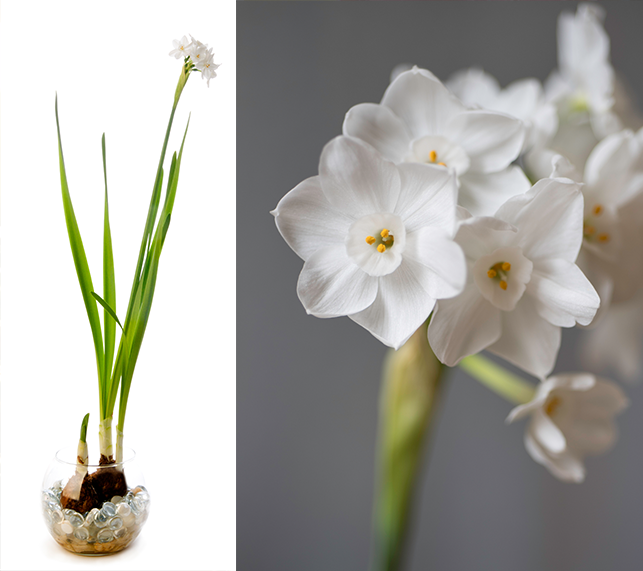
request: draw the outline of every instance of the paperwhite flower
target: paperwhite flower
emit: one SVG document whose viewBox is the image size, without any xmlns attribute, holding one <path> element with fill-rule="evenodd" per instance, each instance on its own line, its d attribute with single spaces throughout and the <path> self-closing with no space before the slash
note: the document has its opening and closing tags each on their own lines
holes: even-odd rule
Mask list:
<svg viewBox="0 0 643 571">
<path fill-rule="evenodd" d="M 459 185 L 459 203 L 474 214 L 492 213 L 509 197 L 527 191 L 530 185 L 520 168 L 508 166 L 519 155 L 524 139 L 524 128 L 520 120 L 493 111 L 469 110 L 429 71 L 415 67 L 409 71 L 401 73 L 388 87 L 380 104 L 365 103 L 353 107 L 346 115 L 343 126 L 343 134 L 360 138 L 373 146 L 387 159 L 396 163 L 411 162 L 442 165 L 456 172 Z"/>
<path fill-rule="evenodd" d="M 193 38 L 190 47 L 190 57 L 192 61 L 197 69 L 201 70 L 205 61 L 212 55 L 208 49 L 207 43 L 205 44 Z"/>
<path fill-rule="evenodd" d="M 576 14 L 562 12 L 558 21 L 558 69 L 552 73 L 545 84 L 546 96 L 558 107 L 559 129 L 549 147 L 565 156 L 581 171 L 589 154 L 596 143 L 606 136 L 622 129 L 621 121 L 614 111 L 614 71 L 610 62 L 610 41 L 602 25 L 604 10 L 595 3 L 579 4 Z M 543 173 L 535 173 L 537 177 Z"/>
<path fill-rule="evenodd" d="M 540 82 L 533 78 L 529 78 L 516 81 L 502 89 L 494 77 L 478 68 L 471 68 L 457 72 L 446 82 L 446 86 L 468 107 L 476 106 L 486 109 L 500 112 L 520 119 L 525 126 L 526 134 L 522 153 L 534 147 L 545 147 L 549 142 L 557 129 L 558 123 L 557 112 L 555 106 L 546 100 Z"/>
<path fill-rule="evenodd" d="M 618 435 L 612 418 L 628 405 L 627 399 L 619 387 L 609 380 L 597 378 L 587 373 L 568 373 L 552 376 L 540 384 L 532 401 L 513 409 L 506 420 L 510 423 L 531 414 L 531 420 L 525 435 L 525 445 L 528 452 L 535 461 L 543 465 L 555 476 L 563 481 L 581 483 L 585 477 L 584 456 L 604 453 L 613 445 Z"/>
<path fill-rule="evenodd" d="M 601 298 L 601 313 L 607 309 L 612 297 L 619 302 L 631 298 L 643 285 L 643 188 L 643 130 L 636 134 L 626 130 L 605 138 L 593 150 L 586 163 L 583 188 L 584 204 L 583 246 L 578 264 L 597 290 Z M 560 159 L 554 162 L 554 175 L 578 176 L 572 168 Z"/>
<path fill-rule="evenodd" d="M 465 279 L 466 269 L 462 249 L 452 240 L 456 227 L 456 186 L 454 174 L 439 167 L 410 164 L 396 165 L 385 160 L 370 146 L 356 139 L 339 135 L 325 146 L 320 159 L 319 175 L 303 181 L 282 199 L 273 213 L 278 229 L 288 244 L 305 262 L 298 283 L 298 295 L 308 313 L 320 317 L 333 317 L 347 315 L 389 346 L 399 348 L 427 318 L 438 299 L 454 296 L 461 292 Z"/>
<path fill-rule="evenodd" d="M 640 381 L 643 377 L 643 288 L 637 296 L 628 301 L 612 304 L 606 312 L 596 327 L 586 331 L 582 346 L 582 354 L 583 362 L 598 370 L 614 369 L 625 379 L 632 381 Z"/>
<path fill-rule="evenodd" d="M 590 283 L 575 263 L 582 242 L 583 200 L 577 183 L 567 179 L 543 179 L 525 194 L 511 198 L 497 212 L 494 217 L 471 217 L 461 222 L 456 239 L 464 251 L 468 268 L 467 284 L 462 294 L 454 298 L 438 302 L 430 323 L 428 334 L 430 345 L 441 362 L 453 367 L 462 358 L 486 349 L 502 357 L 533 375 L 543 378 L 553 369 L 561 338 L 560 327 L 572 327 L 577 323 L 588 325 L 599 307 L 599 297 Z"/>
<path fill-rule="evenodd" d="M 207 80 L 207 85 L 209 88 L 209 81 L 217 76 L 216 71 L 220 65 L 213 62 L 213 53 L 209 52 L 205 60 L 202 62 L 201 67 L 202 78 Z"/>
<path fill-rule="evenodd" d="M 169 55 L 173 56 L 177 59 L 185 58 L 190 55 L 191 42 L 188 40 L 187 36 L 183 36 L 180 40 L 173 40 L 173 48 Z"/>
</svg>

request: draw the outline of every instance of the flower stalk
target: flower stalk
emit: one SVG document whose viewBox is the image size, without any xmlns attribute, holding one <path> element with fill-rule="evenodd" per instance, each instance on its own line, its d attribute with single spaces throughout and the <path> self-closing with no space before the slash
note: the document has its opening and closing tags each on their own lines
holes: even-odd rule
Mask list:
<svg viewBox="0 0 643 571">
<path fill-rule="evenodd" d="M 427 322 L 397 351 L 389 350 L 383 368 L 383 383 L 380 407 L 380 429 L 378 449 L 378 480 L 376 484 L 374 515 L 374 538 L 373 571 L 394 571 L 401 568 L 411 512 L 410 508 L 420 466 L 427 430 L 434 413 L 445 368 L 436 358 L 427 341 Z"/>
</svg>

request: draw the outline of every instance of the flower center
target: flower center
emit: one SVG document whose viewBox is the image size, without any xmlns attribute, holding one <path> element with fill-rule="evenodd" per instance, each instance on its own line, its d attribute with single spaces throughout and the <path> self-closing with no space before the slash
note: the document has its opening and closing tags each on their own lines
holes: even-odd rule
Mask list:
<svg viewBox="0 0 643 571">
<path fill-rule="evenodd" d="M 442 166 L 446 167 L 447 165 L 443 162 L 437 162 L 438 154 L 436 150 L 431 150 L 429 153 L 429 157 L 427 161 L 424 162 L 435 164 Z"/>
<path fill-rule="evenodd" d="M 589 242 L 597 242 L 604 243 L 609 242 L 611 237 L 609 233 L 605 232 L 597 232 L 597 228 L 599 221 L 597 220 L 605 210 L 601 204 L 596 204 L 592 209 L 590 214 L 585 219 L 583 225 L 583 238 Z"/>
<path fill-rule="evenodd" d="M 533 263 L 522 254 L 521 247 L 503 247 L 497 249 L 488 255 L 479 257 L 472 268 L 473 279 L 482 296 L 499 309 L 505 311 L 510 311 L 514 309 L 526 290 L 526 285 L 530 281 L 533 268 Z"/>
<path fill-rule="evenodd" d="M 371 235 L 367 236 L 365 240 L 368 245 L 375 246 L 379 253 L 384 253 L 394 245 L 394 236 L 388 229 L 384 228 L 379 234 L 377 238 Z"/>
<path fill-rule="evenodd" d="M 511 263 L 502 261 L 504 262 L 498 262 L 493 265 L 488 269 L 487 273 L 487 277 L 497 282 L 499 287 L 504 291 L 506 291 L 508 286 L 507 282 L 511 268 Z"/>
<path fill-rule="evenodd" d="M 561 399 L 557 396 L 555 396 L 548 400 L 544 408 L 545 412 L 549 417 L 553 417 L 556 411 L 559 407 L 561 403 Z"/>
</svg>

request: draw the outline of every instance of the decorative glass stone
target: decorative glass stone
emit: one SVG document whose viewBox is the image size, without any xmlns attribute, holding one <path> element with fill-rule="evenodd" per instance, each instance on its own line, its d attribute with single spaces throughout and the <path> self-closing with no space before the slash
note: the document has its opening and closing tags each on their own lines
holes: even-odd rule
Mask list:
<svg viewBox="0 0 643 571">
<path fill-rule="evenodd" d="M 101 543 L 106 543 L 111 541 L 114 539 L 114 535 L 111 529 L 102 529 L 97 535 L 97 540 Z"/>
<path fill-rule="evenodd" d="M 78 540 L 85 541 L 89 538 L 90 534 L 87 528 L 85 527 L 79 527 L 74 530 L 74 535 Z"/>
<path fill-rule="evenodd" d="M 77 528 L 83 525 L 84 521 L 83 517 L 80 513 L 74 512 L 67 517 L 67 519 L 71 525 L 75 528 Z"/>
<path fill-rule="evenodd" d="M 115 530 L 119 529 L 123 527 L 123 521 L 119 516 L 115 516 L 108 521 L 108 527 L 113 530 Z"/>
<path fill-rule="evenodd" d="M 114 531 L 114 535 L 117 539 L 125 536 L 128 532 L 127 528 L 123 527 L 119 529 Z"/>
<path fill-rule="evenodd" d="M 95 515 L 93 523 L 98 527 L 101 528 L 105 527 L 109 518 L 102 510 Z"/>
<path fill-rule="evenodd" d="M 113 517 L 116 513 L 116 508 L 114 504 L 110 502 L 105 502 L 102 507 L 101 512 L 105 514 L 108 517 Z"/>
<path fill-rule="evenodd" d="M 111 503 L 116 505 L 123 501 L 123 498 L 120 496 L 115 496 L 111 498 Z"/>
<path fill-rule="evenodd" d="M 56 509 L 51 511 L 52 520 L 54 524 L 58 524 L 63 522 L 64 517 L 62 512 L 60 509 Z"/>
<path fill-rule="evenodd" d="M 94 520 L 96 516 L 99 512 L 98 508 L 93 508 L 87 515 L 85 519 L 88 525 L 94 522 Z"/>
<path fill-rule="evenodd" d="M 131 512 L 131 509 L 128 503 L 122 502 L 124 503 L 119 503 L 117 506 L 117 515 L 124 517 L 128 516 Z"/>
<path fill-rule="evenodd" d="M 63 533 L 68 534 L 72 533 L 73 529 L 74 529 L 72 525 L 67 521 L 63 521 L 60 525 L 60 528 Z"/>
</svg>

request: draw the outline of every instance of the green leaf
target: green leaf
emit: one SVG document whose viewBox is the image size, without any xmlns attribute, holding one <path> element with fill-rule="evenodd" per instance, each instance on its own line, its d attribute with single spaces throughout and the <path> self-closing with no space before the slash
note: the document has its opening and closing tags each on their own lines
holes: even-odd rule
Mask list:
<svg viewBox="0 0 643 571">
<path fill-rule="evenodd" d="M 123 327 L 120 322 L 113 308 L 103 299 L 99 295 L 92 291 L 92 295 L 104 309 L 106 315 L 110 317 L 114 321 L 111 323 L 117 323 L 123 330 Z"/>
<path fill-rule="evenodd" d="M 81 424 L 80 441 L 82 442 L 86 442 L 86 438 L 88 423 L 89 418 L 90 414 L 88 412 L 83 419 L 83 420 Z"/>
<path fill-rule="evenodd" d="M 115 275 L 112 244 L 109 216 L 108 193 L 106 166 L 106 156 L 105 133 L 102 137 L 102 154 L 105 188 L 104 225 L 103 250 L 103 293 L 106 303 L 104 317 L 105 357 L 105 368 L 102 400 L 106 405 L 110 391 L 110 384 L 115 347 L 115 322 L 107 317 L 111 314 L 107 307 L 113 310 L 115 316 L 116 301 L 115 282 Z"/>
<path fill-rule="evenodd" d="M 101 412 L 103 409 L 102 395 L 104 368 L 104 357 L 103 342 L 98 311 L 95 301 L 91 294 L 94 290 L 81 236 L 78 227 L 69 191 L 64 161 L 60 131 L 56 95 L 55 111 L 58 139 L 59 161 L 63 204 L 66 223 L 73 259 L 90 325 L 95 349 L 99 384 L 99 393 L 101 397 Z"/>
</svg>

